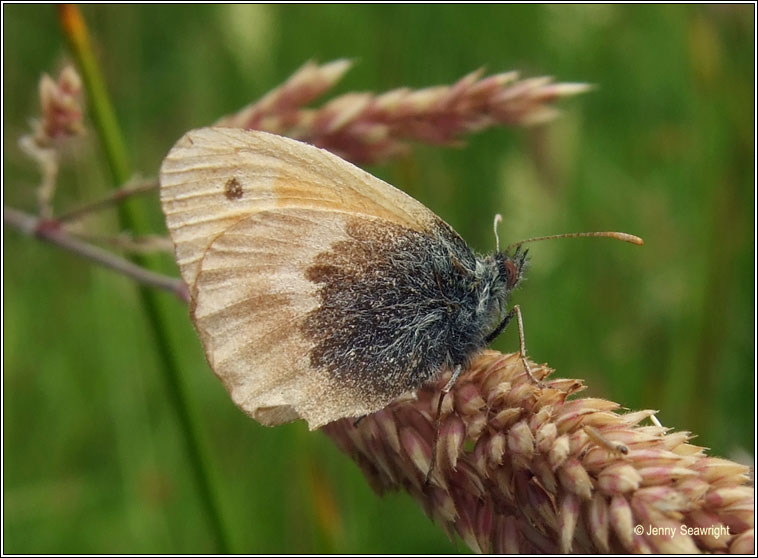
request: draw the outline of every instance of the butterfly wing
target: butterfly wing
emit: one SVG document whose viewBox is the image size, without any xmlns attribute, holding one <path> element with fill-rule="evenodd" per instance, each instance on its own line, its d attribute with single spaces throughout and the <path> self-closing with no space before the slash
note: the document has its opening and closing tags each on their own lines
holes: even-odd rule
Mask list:
<svg viewBox="0 0 758 558">
<path fill-rule="evenodd" d="M 222 380 L 236 404 L 256 420 L 271 425 L 304 417 L 312 429 L 345 416 L 358 416 L 379 410 L 404 391 L 404 382 L 380 382 L 366 370 L 347 371 L 347 364 L 360 361 L 361 350 L 372 356 L 379 372 L 390 365 L 382 353 L 371 353 L 368 347 L 349 348 L 354 323 L 346 316 L 334 317 L 334 307 L 352 304 L 351 310 L 373 319 L 370 300 L 360 307 L 344 298 L 357 296 L 343 285 L 360 285 L 361 276 L 382 268 L 387 275 L 393 268 L 381 259 L 384 247 L 403 239 L 412 246 L 434 241 L 440 229 L 460 238 L 426 207 L 397 189 L 322 149 L 268 133 L 228 128 L 206 128 L 187 133 L 168 154 L 161 168 L 161 202 L 182 276 L 190 288 L 192 316 L 212 369 Z M 341 369 L 335 374 L 335 353 L 342 359 Z"/>
</svg>

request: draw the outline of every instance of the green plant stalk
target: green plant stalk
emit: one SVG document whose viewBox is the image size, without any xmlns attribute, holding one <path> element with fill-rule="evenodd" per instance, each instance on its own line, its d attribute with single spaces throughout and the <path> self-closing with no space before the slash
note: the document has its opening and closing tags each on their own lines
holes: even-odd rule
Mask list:
<svg viewBox="0 0 758 558">
<path fill-rule="evenodd" d="M 143 286 L 138 286 L 140 300 L 154 334 L 164 377 L 172 403 L 176 411 L 197 488 L 220 553 L 229 553 L 229 541 L 216 501 L 205 456 L 180 377 L 178 366 L 171 351 L 164 316 L 160 309 L 157 291 Z M 60 22 L 71 50 L 79 66 L 88 96 L 92 117 L 108 161 L 115 188 L 123 185 L 130 177 L 131 172 L 124 140 L 89 40 L 86 24 L 78 7 L 71 5 L 62 5 L 59 9 Z M 144 214 L 134 205 L 122 203 L 117 205 L 120 224 L 124 229 L 140 232 L 147 230 Z M 137 265 L 150 269 L 152 259 L 135 253 L 130 259 Z"/>
</svg>

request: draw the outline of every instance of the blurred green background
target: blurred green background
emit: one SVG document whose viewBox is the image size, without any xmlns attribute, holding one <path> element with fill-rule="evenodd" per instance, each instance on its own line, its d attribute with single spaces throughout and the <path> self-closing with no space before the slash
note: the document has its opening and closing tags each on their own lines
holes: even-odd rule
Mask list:
<svg viewBox="0 0 758 558">
<path fill-rule="evenodd" d="M 518 69 L 527 77 L 546 75 L 597 85 L 593 92 L 562 102 L 563 118 L 537 130 L 493 129 L 470 138 L 465 149 L 419 147 L 404 159 L 369 169 L 420 199 L 451 224 L 479 251 L 493 249 L 492 216 L 503 213 L 502 242 L 554 232 L 621 229 L 644 237 L 644 248 L 603 240 L 567 240 L 533 245 L 527 280 L 514 299 L 522 305 L 529 355 L 554 367 L 561 376 L 586 378 L 591 396 L 611 398 L 629 408 L 658 408 L 664 425 L 698 433 L 696 441 L 720 455 L 752 459 L 754 448 L 754 42 L 754 6 L 452 6 L 88 6 L 83 7 L 136 171 L 153 177 L 170 145 L 186 130 L 210 123 L 261 96 L 309 59 L 353 58 L 356 62 L 334 93 L 446 84 L 483 65 L 490 73 Z M 195 488 L 175 414 L 158 367 L 155 344 L 132 282 L 4 227 L 3 385 L 4 551 L 11 553 L 200 553 L 218 550 Z M 353 463 L 324 436 L 297 423 L 268 430 L 239 413 L 207 366 L 184 307 L 169 295 L 161 295 L 162 308 L 171 318 L 170 333 L 231 547 L 235 552 L 445 553 L 467 550 L 461 542 L 450 542 L 405 493 L 376 498 Z M 67 55 L 54 6 L 4 5 L 3 203 L 33 212 L 38 171 L 16 145 L 38 111 L 37 83 L 42 71 L 56 75 Z M 55 206 L 61 211 L 103 194 L 111 180 L 95 131 L 63 164 Z M 164 232 L 156 194 L 142 199 L 156 232 Z M 514 327 L 494 345 L 510 352 L 519 347 Z M 113 212 L 90 224 L 102 231 L 118 230 Z M 168 256 L 163 271 L 177 273 Z"/>
</svg>

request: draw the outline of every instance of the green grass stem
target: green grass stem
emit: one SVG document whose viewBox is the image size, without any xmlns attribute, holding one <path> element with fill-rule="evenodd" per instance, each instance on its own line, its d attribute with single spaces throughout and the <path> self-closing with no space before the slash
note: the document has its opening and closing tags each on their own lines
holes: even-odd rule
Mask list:
<svg viewBox="0 0 758 558">
<path fill-rule="evenodd" d="M 219 552 L 229 553 L 228 539 L 213 489 L 207 463 L 189 403 L 181 379 L 176 359 L 171 350 L 166 327 L 166 322 L 159 305 L 160 294 L 154 289 L 138 285 L 140 301 L 152 330 L 170 400 L 176 412 L 199 497 L 203 506 Z M 71 5 L 62 5 L 59 9 L 61 26 L 81 72 L 89 100 L 89 107 L 110 168 L 114 187 L 120 187 L 129 180 L 131 171 L 125 142 L 90 42 L 86 24 L 78 7 Z M 148 230 L 145 216 L 135 204 L 120 203 L 118 207 L 120 226 L 137 234 Z M 152 265 L 151 258 L 136 253 L 129 258 L 136 264 L 149 269 Z"/>
</svg>

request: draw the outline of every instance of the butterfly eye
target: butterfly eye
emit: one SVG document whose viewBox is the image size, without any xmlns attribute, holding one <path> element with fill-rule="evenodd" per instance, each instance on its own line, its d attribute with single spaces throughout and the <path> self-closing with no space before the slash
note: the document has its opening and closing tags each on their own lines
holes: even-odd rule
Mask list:
<svg viewBox="0 0 758 558">
<path fill-rule="evenodd" d="M 505 269 L 506 285 L 508 289 L 512 289 L 516 286 L 520 279 L 520 264 L 524 261 L 520 258 L 517 263 L 510 259 L 505 260 L 504 265 Z"/>
<path fill-rule="evenodd" d="M 501 278 L 505 279 L 505 286 L 508 291 L 515 288 L 520 281 L 524 264 L 528 250 L 521 252 L 520 247 L 518 247 L 512 257 L 501 252 L 496 255 L 496 259 L 499 273 Z"/>
</svg>

